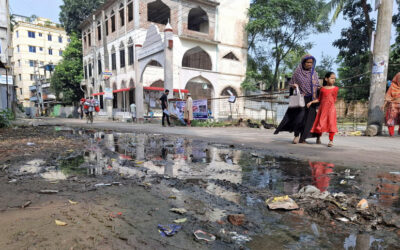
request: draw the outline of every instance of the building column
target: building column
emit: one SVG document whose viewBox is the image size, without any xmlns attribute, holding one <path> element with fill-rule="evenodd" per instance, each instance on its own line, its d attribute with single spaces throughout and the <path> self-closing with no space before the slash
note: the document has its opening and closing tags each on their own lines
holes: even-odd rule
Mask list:
<svg viewBox="0 0 400 250">
<path fill-rule="evenodd" d="M 139 123 L 143 123 L 144 119 L 144 105 L 143 101 L 144 99 L 143 88 L 143 84 L 141 81 L 141 76 L 138 57 L 138 53 L 142 45 L 138 44 L 135 44 L 134 62 L 135 76 L 135 81 L 136 85 L 135 90 L 135 94 L 136 114 L 137 122 Z"/>
<path fill-rule="evenodd" d="M 172 99 L 173 97 L 173 85 L 174 87 L 173 80 L 173 30 L 170 24 L 168 23 L 165 28 L 164 33 L 164 41 L 165 45 L 164 50 L 164 89 L 168 89 L 170 92 L 169 91 L 168 99 Z"/>
</svg>

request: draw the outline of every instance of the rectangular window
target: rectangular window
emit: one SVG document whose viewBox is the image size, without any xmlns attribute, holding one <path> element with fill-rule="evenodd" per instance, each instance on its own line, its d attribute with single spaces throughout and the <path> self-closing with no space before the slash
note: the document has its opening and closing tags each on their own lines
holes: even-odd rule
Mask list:
<svg viewBox="0 0 400 250">
<path fill-rule="evenodd" d="M 20 73 L 19 75 L 19 81 L 23 80 L 22 79 L 22 75 Z"/>
<path fill-rule="evenodd" d="M 125 25 L 125 21 L 124 8 L 123 8 L 119 10 L 120 18 L 120 25 L 121 27 Z"/>
<path fill-rule="evenodd" d="M 114 54 L 111 54 L 111 60 L 112 70 L 116 70 L 116 53 L 112 53 Z"/>
<path fill-rule="evenodd" d="M 48 51 L 49 55 L 53 55 L 52 49 L 48 49 Z"/>
<path fill-rule="evenodd" d="M 69 39 L 68 37 L 67 42 L 70 43 L 71 41 L 70 37 Z"/>
<path fill-rule="evenodd" d="M 84 69 L 84 78 L 87 79 L 88 78 L 87 75 L 87 67 L 85 64 Z"/>
<path fill-rule="evenodd" d="M 91 44 L 91 33 L 88 33 L 88 45 L 90 48 Z"/>
<path fill-rule="evenodd" d="M 105 22 L 106 34 L 107 37 L 109 34 L 109 23 L 107 19 Z"/>
<path fill-rule="evenodd" d="M 21 61 L 19 59 L 18 61 L 18 65 L 20 68 L 21 64 Z"/>
<path fill-rule="evenodd" d="M 102 63 L 100 59 L 98 61 L 98 74 L 99 76 L 102 72 Z"/>
<path fill-rule="evenodd" d="M 98 40 L 100 41 L 101 39 L 101 26 L 98 26 L 97 29 Z"/>
<path fill-rule="evenodd" d="M 17 47 L 17 52 L 20 52 L 20 48 L 18 44 Z"/>
<path fill-rule="evenodd" d="M 59 52 L 59 56 L 62 56 L 63 52 L 61 49 Z"/>
<path fill-rule="evenodd" d="M 128 4 L 128 20 L 129 22 L 133 20 L 133 2 L 132 2 Z"/>
<path fill-rule="evenodd" d="M 92 77 L 92 65 L 91 62 L 88 66 L 89 77 Z"/>
<path fill-rule="evenodd" d="M 115 27 L 116 29 L 115 24 L 115 15 L 111 17 L 111 32 L 115 32 Z"/>
<path fill-rule="evenodd" d="M 43 66 L 44 64 L 44 62 L 42 61 L 40 61 L 40 66 Z"/>
<path fill-rule="evenodd" d="M 133 46 L 129 46 L 128 49 L 128 63 L 129 65 L 133 65 L 134 63 L 134 48 Z"/>
<path fill-rule="evenodd" d="M 39 37 L 42 37 L 42 33 L 38 33 Z"/>
<path fill-rule="evenodd" d="M 42 51 L 43 51 L 43 47 L 39 47 L 39 50 Z"/>
<path fill-rule="evenodd" d="M 60 35 L 58 38 L 59 43 L 62 43 L 63 41 L 62 37 Z"/>
<path fill-rule="evenodd" d="M 35 32 L 31 31 L 28 31 L 28 37 L 33 38 L 35 38 Z"/>
<path fill-rule="evenodd" d="M 19 38 L 19 31 L 16 31 L 16 37 Z"/>
<path fill-rule="evenodd" d="M 29 46 L 29 52 L 34 53 L 36 53 L 36 47 L 34 46 Z"/>
<path fill-rule="evenodd" d="M 50 34 L 48 34 L 48 41 L 52 41 L 52 35 Z"/>
<path fill-rule="evenodd" d="M 33 60 L 29 60 L 29 63 L 30 67 L 34 67 L 35 65 L 35 61 Z"/>
<path fill-rule="evenodd" d="M 125 50 L 120 50 L 120 68 L 124 68 L 125 66 Z"/>
<path fill-rule="evenodd" d="M 23 92 L 22 94 L 22 88 L 20 88 L 20 94 L 22 97 Z"/>
<path fill-rule="evenodd" d="M 30 80 L 33 81 L 34 81 L 34 77 L 35 79 L 34 74 L 30 74 Z"/>
</svg>

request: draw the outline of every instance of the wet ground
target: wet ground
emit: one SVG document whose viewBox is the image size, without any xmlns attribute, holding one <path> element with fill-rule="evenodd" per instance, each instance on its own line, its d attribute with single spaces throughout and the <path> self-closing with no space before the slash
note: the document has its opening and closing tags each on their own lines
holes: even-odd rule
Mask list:
<svg viewBox="0 0 400 250">
<path fill-rule="evenodd" d="M 170 249 L 331 249 L 400 249 L 399 231 L 400 223 L 399 217 L 400 207 L 399 195 L 400 183 L 400 172 L 370 168 L 362 169 L 322 162 L 303 162 L 266 155 L 259 151 L 175 136 L 156 134 L 124 133 L 51 126 L 0 130 L 0 225 L 0 249 Z M 340 209 L 341 204 L 321 199 L 302 199 L 296 195 L 303 186 L 314 185 L 322 192 L 327 191 L 332 194 L 342 193 L 347 197 L 347 209 Z M 291 194 L 300 206 L 298 211 L 273 211 L 268 209 L 265 203 L 267 198 Z M 162 237 L 156 226 L 173 224 L 175 219 L 187 219 L 178 233 L 170 237 Z M 217 236 L 215 241 L 207 242 L 195 239 L 193 232 L 199 229 Z M 363 212 L 351 210 L 361 198 L 367 198 L 371 209 Z M 227 215 L 244 214 L 244 220 L 235 225 L 227 220 Z M 183 214 L 170 212 L 170 208 L 185 208 L 187 212 Z M 65 226 L 56 225 L 55 220 L 66 222 Z"/>
</svg>

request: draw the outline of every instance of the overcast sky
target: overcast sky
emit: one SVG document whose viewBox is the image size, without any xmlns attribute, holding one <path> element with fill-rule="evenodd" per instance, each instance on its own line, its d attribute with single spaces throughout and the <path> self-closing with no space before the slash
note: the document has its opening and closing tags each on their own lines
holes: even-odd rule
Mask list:
<svg viewBox="0 0 400 250">
<path fill-rule="evenodd" d="M 42 17 L 48 18 L 55 22 L 59 23 L 58 19 L 60 10 L 59 6 L 64 2 L 61 0 L 10 0 L 10 7 L 12 14 L 18 14 L 27 16 L 36 15 Z M 310 42 L 314 43 L 313 49 L 309 52 L 316 57 L 318 61 L 320 61 L 322 53 L 336 58 L 339 50 L 332 46 L 333 41 L 341 37 L 340 36 L 341 30 L 349 26 L 349 23 L 344 20 L 341 15 L 336 22 L 331 28 L 330 33 L 323 34 L 317 35 L 310 37 Z M 393 28 L 392 37 L 392 41 L 394 43 L 395 33 Z M 397 5 L 395 0 L 395 7 L 394 9 L 397 13 Z M 376 18 L 377 12 L 373 12 L 373 17 Z M 369 0 L 369 2 L 373 3 L 373 0 Z"/>
</svg>

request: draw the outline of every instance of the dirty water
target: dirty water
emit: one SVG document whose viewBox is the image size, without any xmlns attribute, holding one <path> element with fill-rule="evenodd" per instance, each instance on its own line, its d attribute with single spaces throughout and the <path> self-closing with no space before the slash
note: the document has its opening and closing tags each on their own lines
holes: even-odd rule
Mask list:
<svg viewBox="0 0 400 250">
<path fill-rule="evenodd" d="M 201 248 L 224 249 L 238 248 L 263 249 L 315 249 L 335 248 L 344 249 L 382 249 L 399 248 L 400 244 L 395 228 L 391 230 L 376 230 L 362 231 L 354 224 L 318 220 L 307 216 L 290 212 L 268 210 L 264 199 L 275 196 L 296 194 L 303 186 L 313 185 L 323 192 L 337 193 L 342 192 L 347 195 L 356 195 L 361 198 L 367 198 L 370 203 L 387 208 L 395 214 L 400 212 L 399 190 L 400 186 L 400 174 L 394 170 L 390 173 L 372 169 L 360 170 L 324 162 L 301 162 L 290 159 L 278 158 L 249 150 L 236 148 L 232 145 L 214 144 L 198 140 L 153 134 L 119 133 L 111 131 L 98 131 L 73 129 L 65 127 L 55 127 L 54 132 L 68 138 L 80 138 L 81 148 L 65 150 L 55 159 L 33 159 L 15 163 L 13 167 L 8 169 L 8 179 L 34 178 L 53 183 L 74 180 L 84 184 L 79 192 L 87 192 L 112 189 L 134 182 L 158 195 L 169 202 L 171 206 L 184 207 L 188 212 L 187 216 L 190 221 L 189 228 L 201 228 L 217 236 L 217 241 L 203 245 L 193 245 Z M 246 222 L 241 226 L 234 226 L 225 220 L 229 214 L 244 214 Z M 157 237 L 157 222 L 154 222 L 154 231 L 150 233 L 152 238 Z M 192 240 L 191 230 L 186 229 L 181 234 L 187 234 L 187 238 Z M 120 196 L 118 201 L 122 204 L 131 202 Z M 190 243 L 185 243 L 181 248 L 190 249 Z M 151 215 L 159 211 L 150 209 Z M 77 190 L 76 185 L 72 189 Z"/>
</svg>

